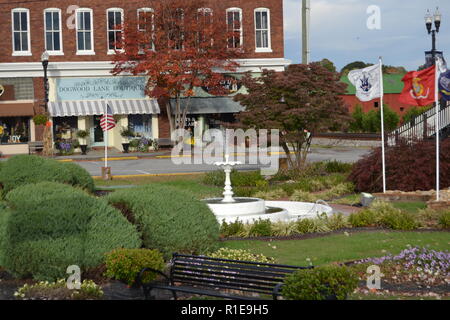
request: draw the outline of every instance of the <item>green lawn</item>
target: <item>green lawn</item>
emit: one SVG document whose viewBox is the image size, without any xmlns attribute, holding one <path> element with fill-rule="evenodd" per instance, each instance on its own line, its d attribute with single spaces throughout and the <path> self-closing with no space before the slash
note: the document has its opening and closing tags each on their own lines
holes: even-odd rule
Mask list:
<svg viewBox="0 0 450 320">
<path fill-rule="evenodd" d="M 415 213 L 419 211 L 417 210 L 424 209 L 428 206 L 427 205 L 425 202 L 410 202 L 404 201 L 406 202 L 390 202 L 394 205 L 393 206 L 397 208 L 411 213 Z"/>
<path fill-rule="evenodd" d="M 222 246 L 235 249 L 247 249 L 255 253 L 259 253 L 275 258 L 278 263 L 294 265 L 307 265 L 307 258 L 311 260 L 313 265 L 319 265 L 334 262 L 342 262 L 371 257 L 383 256 L 389 253 L 397 254 L 408 245 L 429 246 L 434 249 L 443 250 L 448 250 L 450 246 L 450 232 L 364 232 L 346 235 L 344 233 L 335 235 L 311 239 L 297 240 L 262 241 L 250 240 L 228 241 L 223 242 Z"/>
<path fill-rule="evenodd" d="M 106 187 L 110 188 L 114 188 L 114 186 L 120 186 L 135 185 L 137 186 L 151 183 L 155 184 L 168 185 L 182 190 L 194 194 L 198 199 L 202 199 L 210 197 L 222 197 L 223 188 L 212 186 L 207 186 L 202 183 L 203 174 L 196 174 L 194 175 L 172 175 L 150 176 L 122 178 L 118 178 L 110 181 L 99 180 L 101 179 L 95 180 L 96 187 L 99 189 Z"/>
</svg>

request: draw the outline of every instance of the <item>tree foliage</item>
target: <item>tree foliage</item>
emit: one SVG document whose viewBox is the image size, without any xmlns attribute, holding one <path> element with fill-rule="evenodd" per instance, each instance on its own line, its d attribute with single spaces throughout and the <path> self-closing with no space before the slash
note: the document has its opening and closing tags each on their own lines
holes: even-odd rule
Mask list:
<svg viewBox="0 0 450 320">
<path fill-rule="evenodd" d="M 307 150 L 310 142 L 309 137 L 305 130 L 314 135 L 314 133 L 340 129 L 349 122 L 350 117 L 343 101 L 339 96 L 345 92 L 345 85 L 339 81 L 339 74 L 329 71 L 319 63 L 312 63 L 308 65 L 291 65 L 283 72 L 279 73 L 272 71 L 264 70 L 260 78 L 253 78 L 248 72 L 242 81 L 248 90 L 248 95 L 239 94 L 234 98 L 247 108 L 246 110 L 238 115 L 242 127 L 261 129 L 278 129 L 280 133 L 280 144 L 286 153 L 290 165 L 296 168 L 301 168 L 305 163 Z M 290 147 L 295 152 L 294 157 L 290 152 Z"/>
<path fill-rule="evenodd" d="M 234 60 L 240 57 L 243 52 L 242 48 L 234 49 L 228 48 L 230 38 L 235 34 L 228 29 L 226 21 L 220 17 L 216 17 L 213 12 L 202 8 L 206 7 L 203 1 L 191 0 L 157 0 L 153 6 L 154 12 L 148 12 L 139 16 L 137 20 L 128 22 L 124 27 L 124 36 L 116 53 L 113 58 L 113 75 L 127 74 L 138 75 L 146 75 L 148 79 L 146 90 L 147 95 L 157 99 L 166 105 L 166 110 L 172 132 L 177 125 L 184 127 L 189 104 L 182 108 L 180 99 L 193 97 L 195 87 L 207 87 L 216 94 L 220 94 L 224 90 L 220 84 L 224 77 L 223 71 L 234 72 L 239 64 Z M 171 108 L 171 98 L 176 100 L 175 113 Z"/>
</svg>

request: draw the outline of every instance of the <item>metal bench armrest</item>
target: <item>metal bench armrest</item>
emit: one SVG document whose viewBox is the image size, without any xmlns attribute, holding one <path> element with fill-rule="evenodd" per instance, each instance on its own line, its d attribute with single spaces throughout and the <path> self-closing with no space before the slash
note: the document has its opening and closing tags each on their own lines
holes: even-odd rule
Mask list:
<svg viewBox="0 0 450 320">
<path fill-rule="evenodd" d="M 143 276 L 143 274 L 148 271 L 157 273 L 165 278 L 169 281 L 169 283 L 171 282 L 169 277 L 165 274 L 159 270 L 158 270 L 151 268 L 147 267 L 142 269 L 136 279 L 136 284 L 140 286 L 145 284 L 142 282 Z"/>
</svg>

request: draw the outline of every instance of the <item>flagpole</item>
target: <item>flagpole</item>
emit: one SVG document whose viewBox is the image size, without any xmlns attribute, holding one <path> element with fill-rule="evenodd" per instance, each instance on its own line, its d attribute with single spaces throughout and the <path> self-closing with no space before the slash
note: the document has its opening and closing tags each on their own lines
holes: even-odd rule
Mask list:
<svg viewBox="0 0 450 320">
<path fill-rule="evenodd" d="M 108 146 L 108 123 L 107 108 L 107 104 L 105 100 L 104 112 L 104 116 L 106 121 L 106 130 L 104 131 L 105 139 L 104 137 L 105 147 L 105 168 L 109 167 L 108 166 L 108 150 L 107 152 Z M 106 168 L 105 170 L 107 170 Z"/>
<path fill-rule="evenodd" d="M 436 56 L 435 65 L 435 114 L 436 148 L 436 201 L 440 201 L 440 162 L 439 155 L 440 157 L 439 134 L 440 125 L 439 120 L 439 91 L 438 87 L 439 83 L 438 84 L 439 72 L 439 60 Z"/>
<path fill-rule="evenodd" d="M 382 69 L 383 61 L 382 63 L 382 58 L 380 55 L 379 59 L 380 77 L 380 99 L 381 121 L 381 125 L 382 147 L 382 166 L 383 188 L 383 193 L 386 193 L 386 175 L 385 156 L 385 144 L 384 123 L 384 108 L 383 104 L 384 98 L 384 91 L 383 74 Z"/>
</svg>

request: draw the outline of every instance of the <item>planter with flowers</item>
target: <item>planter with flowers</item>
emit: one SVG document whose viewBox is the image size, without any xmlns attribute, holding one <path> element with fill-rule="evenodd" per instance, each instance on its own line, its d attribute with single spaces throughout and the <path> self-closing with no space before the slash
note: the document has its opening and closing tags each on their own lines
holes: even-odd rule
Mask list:
<svg viewBox="0 0 450 320">
<path fill-rule="evenodd" d="M 123 127 L 120 133 L 122 137 L 122 144 L 124 152 L 124 153 L 128 153 L 129 151 L 130 143 L 130 139 L 135 136 L 134 132 L 131 130 L 127 128 Z"/>
<path fill-rule="evenodd" d="M 87 147 L 87 137 L 89 136 L 89 132 L 85 130 L 78 130 L 76 134 L 79 139 L 79 144 L 83 155 L 86 155 Z"/>
</svg>

